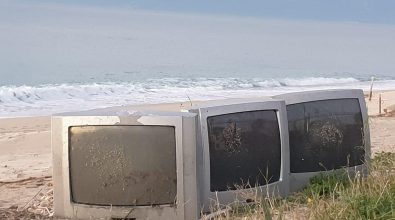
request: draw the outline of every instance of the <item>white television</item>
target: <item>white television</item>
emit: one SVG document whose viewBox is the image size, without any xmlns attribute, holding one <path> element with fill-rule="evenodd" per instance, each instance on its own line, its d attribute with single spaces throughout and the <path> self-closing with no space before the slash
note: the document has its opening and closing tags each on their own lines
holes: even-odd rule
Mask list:
<svg viewBox="0 0 395 220">
<path fill-rule="evenodd" d="M 275 96 L 273 98 L 285 100 L 287 107 L 287 112 L 289 135 L 290 157 L 290 192 L 297 191 L 305 187 L 309 182 L 310 178 L 320 173 L 327 173 L 333 170 L 345 168 L 349 173 L 353 175 L 358 172 L 362 174 L 366 174 L 370 157 L 370 140 L 367 111 L 363 91 L 351 89 L 352 90 L 336 90 L 314 91 L 292 93 Z"/>
<path fill-rule="evenodd" d="M 197 149 L 198 179 L 198 194 L 201 208 L 203 212 L 211 211 L 227 205 L 252 202 L 254 199 L 243 197 L 253 192 L 257 197 L 276 196 L 287 196 L 289 187 L 289 155 L 287 122 L 285 105 L 284 101 L 259 99 L 231 99 L 229 100 L 219 100 L 199 103 L 193 106 L 189 111 L 198 114 L 197 133 Z"/>
<path fill-rule="evenodd" d="M 52 140 L 54 195 L 54 208 L 55 216 L 64 218 L 77 219 L 198 219 L 200 212 L 197 201 L 196 168 L 196 146 L 195 127 L 196 115 L 192 113 L 174 112 L 134 112 L 127 115 L 124 111 L 120 115 L 113 112 L 94 111 L 81 113 L 74 113 L 52 116 Z"/>
</svg>

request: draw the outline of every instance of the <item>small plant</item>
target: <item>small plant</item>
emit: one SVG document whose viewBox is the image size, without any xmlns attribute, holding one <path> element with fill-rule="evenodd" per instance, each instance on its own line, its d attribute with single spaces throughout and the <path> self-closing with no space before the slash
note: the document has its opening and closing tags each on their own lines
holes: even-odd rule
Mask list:
<svg viewBox="0 0 395 220">
<path fill-rule="evenodd" d="M 395 153 L 387 152 L 379 152 L 381 153 L 376 153 L 374 158 L 371 163 L 371 166 L 373 170 L 377 170 L 389 168 L 387 169 L 394 169 L 395 167 Z"/>
<path fill-rule="evenodd" d="M 305 194 L 310 195 L 313 197 L 326 197 L 350 185 L 350 180 L 349 180 L 347 172 L 344 170 L 337 170 L 335 171 L 330 171 L 329 173 L 323 174 L 325 173 L 320 173 L 320 174 L 310 179 L 310 183 L 303 191 Z"/>
</svg>

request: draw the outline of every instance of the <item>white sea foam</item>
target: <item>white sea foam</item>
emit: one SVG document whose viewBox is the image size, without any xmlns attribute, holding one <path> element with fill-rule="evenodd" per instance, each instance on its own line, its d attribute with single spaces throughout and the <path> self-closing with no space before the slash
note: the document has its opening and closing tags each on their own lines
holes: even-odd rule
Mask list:
<svg viewBox="0 0 395 220">
<path fill-rule="evenodd" d="M 354 78 L 338 78 L 311 77 L 298 79 L 292 78 L 280 79 L 264 79 L 252 78 L 248 79 L 238 78 L 189 78 L 191 79 L 176 78 L 149 79 L 137 82 L 76 84 L 57 84 L 34 86 L 0 86 L 0 117 L 28 116 L 37 115 L 45 115 L 68 111 L 76 111 L 113 106 L 148 103 L 157 103 L 181 101 L 194 100 L 205 100 L 222 98 L 239 97 L 268 96 L 288 92 L 320 89 L 343 88 L 352 88 L 369 89 L 369 81 L 360 81 Z M 375 89 L 391 89 L 395 88 L 395 80 L 385 80 L 375 82 Z"/>
</svg>

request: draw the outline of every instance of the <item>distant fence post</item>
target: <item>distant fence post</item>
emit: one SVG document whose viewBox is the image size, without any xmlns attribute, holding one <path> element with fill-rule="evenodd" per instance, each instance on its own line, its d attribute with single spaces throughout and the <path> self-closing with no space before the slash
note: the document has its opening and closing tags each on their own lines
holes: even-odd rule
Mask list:
<svg viewBox="0 0 395 220">
<path fill-rule="evenodd" d="M 382 102 L 381 93 L 379 95 L 379 115 L 381 115 L 382 106 Z"/>
<path fill-rule="evenodd" d="M 371 82 L 369 96 L 369 101 L 371 101 L 372 97 L 372 90 L 374 81 L 374 77 L 372 75 L 371 80 Z"/>
</svg>

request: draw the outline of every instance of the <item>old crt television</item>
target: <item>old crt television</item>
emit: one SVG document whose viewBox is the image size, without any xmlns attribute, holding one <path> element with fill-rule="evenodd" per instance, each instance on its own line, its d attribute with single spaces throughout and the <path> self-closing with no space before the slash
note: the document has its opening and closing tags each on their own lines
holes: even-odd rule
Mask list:
<svg viewBox="0 0 395 220">
<path fill-rule="evenodd" d="M 73 219 L 198 219 L 200 211 L 197 204 L 196 167 L 196 148 L 195 127 L 196 115 L 191 113 L 154 113 L 134 112 L 128 115 L 123 112 L 120 116 L 113 113 L 103 114 L 95 111 L 93 116 L 89 112 L 52 116 L 53 179 L 54 183 L 54 208 L 55 216 Z"/>
<path fill-rule="evenodd" d="M 362 175 L 367 172 L 367 166 L 370 156 L 370 141 L 367 111 L 363 91 L 361 90 L 328 90 L 324 91 L 314 91 L 294 93 L 274 96 L 274 98 L 286 100 L 288 121 L 290 152 L 290 191 L 296 191 L 305 187 L 308 183 L 310 178 L 321 172 L 345 168 L 352 174 L 354 174 L 359 171 Z"/>
<path fill-rule="evenodd" d="M 268 100 L 256 100 L 236 99 L 234 100 L 205 102 L 194 106 L 189 111 L 198 114 L 197 153 L 198 157 L 197 161 L 199 174 L 198 193 L 200 203 L 203 212 L 217 209 L 219 205 L 227 205 L 237 202 L 250 202 L 243 195 L 254 193 L 258 196 L 284 196 L 288 194 L 289 157 L 287 121 L 284 101 Z"/>
</svg>

